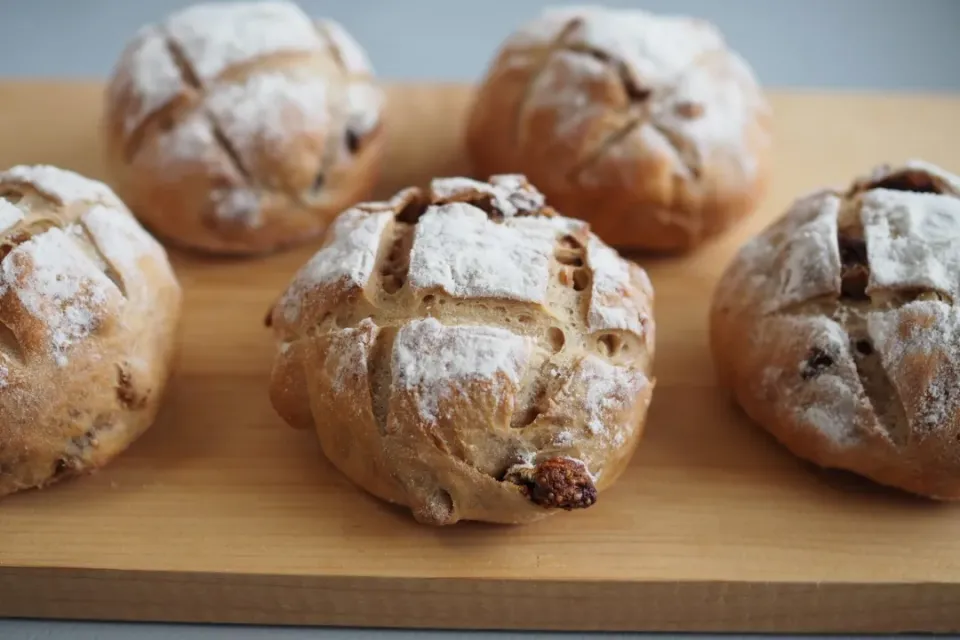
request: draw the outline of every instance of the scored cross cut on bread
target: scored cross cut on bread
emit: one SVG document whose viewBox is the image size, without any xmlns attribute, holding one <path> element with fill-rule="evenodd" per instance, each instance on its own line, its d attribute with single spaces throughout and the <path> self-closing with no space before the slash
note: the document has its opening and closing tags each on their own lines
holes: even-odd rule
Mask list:
<svg viewBox="0 0 960 640">
<path fill-rule="evenodd" d="M 98 469 L 118 455 L 152 424 L 159 407 L 173 363 L 182 292 L 163 248 L 145 231 L 107 185 L 52 166 L 20 166 L 0 172 L 0 495 L 42 486 Z"/>
<path fill-rule="evenodd" d="M 436 179 L 427 190 L 405 189 L 388 202 L 362 203 L 344 212 L 331 226 L 323 246 L 295 276 L 273 309 L 270 322 L 279 346 L 269 391 L 275 409 L 292 426 L 316 429 L 325 455 L 354 483 L 382 499 L 408 507 L 419 521 L 435 525 L 474 520 L 510 523 L 530 522 L 558 511 L 589 507 L 621 475 L 639 440 L 654 385 L 651 372 L 654 352 L 653 288 L 643 269 L 622 259 L 590 232 L 586 224 L 557 214 L 521 175 L 497 175 L 484 182 L 463 178 Z"/>
<path fill-rule="evenodd" d="M 254 2 L 200 3 L 175 12 L 162 22 L 144 26 L 124 49 L 109 84 L 103 124 L 109 164 L 120 194 L 145 225 L 170 242 L 213 253 L 258 254 L 291 246 L 321 234 L 329 220 L 355 201 L 367 197 L 377 177 L 383 149 L 383 91 L 376 85 L 371 64 L 362 48 L 337 22 L 327 19 L 312 20 L 292 2 L 269 0 Z"/>
<path fill-rule="evenodd" d="M 960 499 L 960 191 L 960 179 L 929 163 L 913 160 L 897 167 L 882 165 L 844 190 L 826 189 L 798 199 L 782 217 L 743 247 L 718 283 L 711 313 L 711 342 L 721 383 L 730 386 L 745 411 L 797 454 L 823 466 L 850 470 L 884 484 L 935 498 Z"/>
<path fill-rule="evenodd" d="M 598 237 L 616 246 L 667 252 L 690 251 L 755 210 L 765 192 L 770 170 L 772 111 L 748 63 L 728 46 L 718 29 L 707 22 L 683 16 L 659 15 L 636 9 L 579 6 L 548 8 L 511 34 L 499 49 L 478 89 L 467 119 L 465 143 L 476 174 L 523 172 L 565 214 L 587 221 Z"/>
</svg>

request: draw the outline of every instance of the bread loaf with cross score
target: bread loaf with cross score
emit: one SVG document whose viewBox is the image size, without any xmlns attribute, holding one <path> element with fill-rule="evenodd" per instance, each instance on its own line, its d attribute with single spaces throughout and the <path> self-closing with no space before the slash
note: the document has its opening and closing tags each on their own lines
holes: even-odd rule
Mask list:
<svg viewBox="0 0 960 640">
<path fill-rule="evenodd" d="M 960 178 L 930 163 L 916 160 L 897 166 L 881 165 L 845 188 L 821 190 L 797 199 L 781 218 L 743 246 L 718 282 L 711 311 L 711 343 L 720 383 L 730 388 L 746 413 L 796 454 L 821 466 L 852 471 L 880 483 L 938 499 L 960 499 Z"/>
<path fill-rule="evenodd" d="M 468 520 L 524 524 L 560 511 L 590 507 L 623 472 L 641 436 L 654 385 L 652 370 L 655 335 L 653 289 L 644 269 L 625 260 L 591 233 L 587 224 L 557 214 L 522 176 L 502 175 L 483 182 L 462 178 L 436 179 L 428 189 L 406 188 L 388 202 L 364 203 L 345 211 L 333 224 L 321 249 L 296 275 L 269 315 L 278 346 L 269 392 L 275 409 L 290 425 L 316 430 L 324 453 L 340 471 L 369 493 L 410 509 L 417 521 L 438 526 Z"/>
<path fill-rule="evenodd" d="M 367 197 L 376 180 L 383 151 L 383 92 L 376 84 L 370 62 L 360 45 L 334 20 L 309 18 L 291 1 L 202 3 L 177 11 L 161 22 L 143 27 L 124 50 L 108 85 L 103 126 L 108 162 L 118 193 L 150 230 L 168 242 L 211 253 L 249 255 L 278 250 L 319 236 L 333 217 L 354 202 Z"/>
<path fill-rule="evenodd" d="M 42 165 L 18 165 L 0 173 L 0 496 L 44 486 L 99 469 L 110 462 L 152 425 L 160 406 L 174 362 L 182 293 L 163 247 L 151 237 L 105 184 L 59 168 Z"/>
<path fill-rule="evenodd" d="M 696 248 L 756 210 L 766 191 L 771 169 L 772 111 L 748 62 L 730 48 L 717 26 L 696 18 L 598 6 L 549 7 L 512 33 L 498 50 L 478 89 L 466 123 L 466 146 L 476 174 L 523 172 L 563 213 L 587 221 L 598 236 L 613 246 L 662 252 L 681 252 Z"/>
</svg>

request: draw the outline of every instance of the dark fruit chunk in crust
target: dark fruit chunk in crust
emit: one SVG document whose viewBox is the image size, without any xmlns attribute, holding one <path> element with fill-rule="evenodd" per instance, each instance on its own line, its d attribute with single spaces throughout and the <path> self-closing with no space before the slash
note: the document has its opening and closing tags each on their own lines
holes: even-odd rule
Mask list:
<svg viewBox="0 0 960 640">
<path fill-rule="evenodd" d="M 834 359 L 827 353 L 821 349 L 815 347 L 812 350 L 801 372 L 801 377 L 805 380 L 812 379 L 834 364 Z"/>
<path fill-rule="evenodd" d="M 506 479 L 520 486 L 522 491 L 534 503 L 547 508 L 555 508 L 570 510 L 592 506 L 597 500 L 597 491 L 589 472 L 583 464 L 569 458 L 556 457 L 546 460 L 532 467 L 521 467 L 508 473 Z"/>
<path fill-rule="evenodd" d="M 867 299 L 866 290 L 869 279 L 869 272 L 866 243 L 863 239 L 845 235 L 841 233 L 838 238 L 839 249 L 842 269 L 841 273 L 842 289 L 842 296 L 852 299 Z"/>
</svg>

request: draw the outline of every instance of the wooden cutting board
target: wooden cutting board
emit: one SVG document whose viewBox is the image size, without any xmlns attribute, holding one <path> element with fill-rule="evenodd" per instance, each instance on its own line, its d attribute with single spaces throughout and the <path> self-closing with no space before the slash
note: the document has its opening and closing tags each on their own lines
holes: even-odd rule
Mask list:
<svg viewBox="0 0 960 640">
<path fill-rule="evenodd" d="M 802 464 L 752 424 L 717 390 L 706 342 L 706 311 L 713 284 L 736 246 L 782 210 L 792 198 L 821 185 L 844 182 L 880 161 L 920 157 L 960 171 L 960 97 L 776 93 L 776 183 L 761 212 L 725 238 L 684 259 L 644 260 L 657 290 L 658 382 L 646 435 L 629 471 L 594 507 L 520 528 L 468 524 L 432 529 L 354 489 L 324 461 L 312 434 L 287 429 L 272 411 L 265 391 L 273 347 L 262 322 L 267 307 L 315 246 L 257 261 L 200 260 L 172 254 L 187 295 L 179 366 L 157 425 L 107 470 L 51 489 L 14 496 L 0 502 L 0 616 L 172 621 L 482 628 L 786 631 L 944 631 L 960 629 L 960 506 L 933 505 Z M 104 178 L 97 137 L 101 87 L 94 84 L 0 83 L 0 165 L 46 162 Z M 436 176 L 466 172 L 457 141 L 469 89 L 455 86 L 391 86 L 391 147 L 379 196 Z"/>
</svg>

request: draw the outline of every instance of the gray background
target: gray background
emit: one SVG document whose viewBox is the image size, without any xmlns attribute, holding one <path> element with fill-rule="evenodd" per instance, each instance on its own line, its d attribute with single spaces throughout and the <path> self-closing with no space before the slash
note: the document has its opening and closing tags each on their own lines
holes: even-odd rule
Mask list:
<svg viewBox="0 0 960 640">
<path fill-rule="evenodd" d="M 949 0 L 605 0 L 609 6 L 634 6 L 654 10 L 692 13 L 713 21 L 725 32 L 730 43 L 752 63 L 760 79 L 769 85 L 868 89 L 959 90 L 960 81 L 960 1 Z M 537 13 L 545 2 L 517 0 L 299 0 L 307 12 L 340 20 L 367 49 L 380 75 L 395 80 L 473 80 L 480 76 L 494 48 L 513 27 Z M 190 4 L 187 0 L 0 0 L 0 76 L 106 77 L 123 44 L 140 25 L 160 18 L 171 10 Z M 557 0 L 553 4 L 582 4 L 571 2 Z"/>
<path fill-rule="evenodd" d="M 724 31 L 729 42 L 751 62 L 760 80 L 768 86 L 867 90 L 960 91 L 960 0 L 607 0 L 606 4 L 695 14 L 713 21 Z M 309 13 L 339 19 L 367 49 L 379 75 L 390 80 L 472 81 L 481 75 L 493 50 L 514 26 L 534 15 L 545 3 L 519 0 L 300 0 Z M 183 0 L 0 0 L 0 77 L 105 78 L 125 41 L 138 27 L 190 2 Z M 4 640 L 69 638 L 79 640 L 132 638 L 146 640 L 173 637 L 184 640 L 347 638 L 428 639 L 454 637 L 435 633 L 295 630 L 44 622 L 0 620 L 0 637 Z M 466 638 L 526 638 L 531 635 L 481 633 Z M 621 635 L 569 637 L 615 638 Z M 558 0 L 552 4 L 574 4 Z"/>
</svg>

